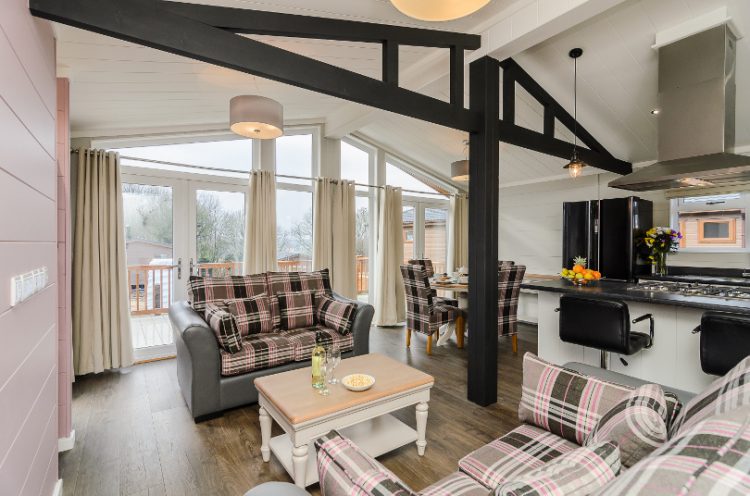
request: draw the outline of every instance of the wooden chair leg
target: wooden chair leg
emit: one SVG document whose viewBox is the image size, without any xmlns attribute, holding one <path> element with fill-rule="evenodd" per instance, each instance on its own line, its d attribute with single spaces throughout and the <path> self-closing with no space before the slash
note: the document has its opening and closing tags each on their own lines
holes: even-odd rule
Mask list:
<svg viewBox="0 0 750 496">
<path fill-rule="evenodd" d="M 514 334 L 512 337 L 512 350 L 515 355 L 518 351 L 518 345 L 517 334 Z"/>
<path fill-rule="evenodd" d="M 432 355 L 432 336 L 431 334 L 427 336 L 427 345 L 426 352 L 427 350 L 427 355 Z"/>
<path fill-rule="evenodd" d="M 463 316 L 459 316 L 456 320 L 455 326 L 456 332 L 456 336 L 457 346 L 460 350 L 464 348 L 465 324 L 465 319 Z"/>
<path fill-rule="evenodd" d="M 410 347 L 411 341 L 411 333 L 412 333 L 411 329 L 406 328 L 406 346 L 407 348 Z"/>
</svg>

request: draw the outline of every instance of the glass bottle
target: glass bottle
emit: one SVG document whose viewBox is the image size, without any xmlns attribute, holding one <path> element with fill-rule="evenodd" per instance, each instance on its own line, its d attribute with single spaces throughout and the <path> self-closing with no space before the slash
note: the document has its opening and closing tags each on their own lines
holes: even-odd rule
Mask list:
<svg viewBox="0 0 750 496">
<path fill-rule="evenodd" d="M 325 378 L 323 370 L 326 354 L 323 344 L 324 340 L 321 332 L 316 332 L 316 345 L 312 352 L 312 387 L 316 389 L 321 389 L 325 387 Z"/>
</svg>

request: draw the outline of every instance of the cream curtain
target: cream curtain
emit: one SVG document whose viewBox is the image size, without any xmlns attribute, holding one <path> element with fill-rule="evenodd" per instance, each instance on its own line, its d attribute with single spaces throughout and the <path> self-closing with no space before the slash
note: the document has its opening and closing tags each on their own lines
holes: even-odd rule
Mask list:
<svg viewBox="0 0 750 496">
<path fill-rule="evenodd" d="M 324 178 L 317 178 L 315 182 L 313 204 L 313 266 L 315 270 L 326 268 L 330 270 L 332 289 L 347 298 L 356 299 L 357 295 L 356 280 L 355 187 L 353 181 L 335 180 Z"/>
<path fill-rule="evenodd" d="M 76 208 L 73 253 L 72 303 L 74 372 L 78 375 L 101 372 L 107 369 L 127 367 L 134 363 L 129 313 L 128 290 L 125 245 L 125 237 L 119 157 L 116 153 L 97 150 L 80 149 L 78 156 L 76 191 Z"/>
<path fill-rule="evenodd" d="M 457 194 L 452 196 L 450 201 L 450 205 L 448 243 L 448 255 L 447 259 L 448 271 L 452 272 L 463 266 L 468 266 L 468 200 L 466 196 Z"/>
<path fill-rule="evenodd" d="M 375 305 L 374 324 L 383 326 L 396 325 L 405 320 L 405 295 L 400 266 L 403 262 L 403 246 L 402 193 L 400 188 L 385 186 L 379 193 L 379 215 L 377 247 L 375 269 Z"/>
<path fill-rule="evenodd" d="M 250 172 L 249 185 L 246 200 L 246 219 L 244 253 L 244 273 L 249 274 L 261 273 L 271 270 L 276 270 L 277 266 L 276 239 L 276 186 L 275 177 L 272 172 L 255 170 Z"/>
</svg>

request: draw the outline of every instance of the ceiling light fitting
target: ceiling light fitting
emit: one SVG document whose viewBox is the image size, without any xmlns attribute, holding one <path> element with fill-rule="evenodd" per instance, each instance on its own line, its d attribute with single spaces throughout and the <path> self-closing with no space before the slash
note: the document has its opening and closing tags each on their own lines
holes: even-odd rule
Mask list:
<svg viewBox="0 0 750 496">
<path fill-rule="evenodd" d="M 469 165 L 468 152 L 469 140 L 464 140 L 464 153 L 467 158 L 453 162 L 451 165 L 451 179 L 455 181 L 462 182 L 467 182 L 469 179 Z"/>
<path fill-rule="evenodd" d="M 230 129 L 236 134 L 250 138 L 261 139 L 274 139 L 283 135 L 283 106 L 278 102 L 269 98 L 253 95 L 241 95 L 230 99 Z"/>
<path fill-rule="evenodd" d="M 574 60 L 574 142 L 572 158 L 570 162 L 563 167 L 567 169 L 570 177 L 575 179 L 581 175 L 583 168 L 587 166 L 586 163 L 579 159 L 577 151 L 577 70 L 577 59 L 583 54 L 583 50 L 580 48 L 575 48 L 569 51 L 569 56 Z"/>
<path fill-rule="evenodd" d="M 489 0 L 391 0 L 391 3 L 402 13 L 413 18 L 426 21 L 448 21 L 467 16 L 477 11 L 489 3 Z"/>
</svg>

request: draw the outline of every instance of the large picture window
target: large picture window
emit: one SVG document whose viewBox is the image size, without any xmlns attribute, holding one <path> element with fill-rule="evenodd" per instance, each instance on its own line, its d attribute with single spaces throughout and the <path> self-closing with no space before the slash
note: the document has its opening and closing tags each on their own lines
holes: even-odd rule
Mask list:
<svg viewBox="0 0 750 496">
<path fill-rule="evenodd" d="M 679 247 L 690 251 L 744 251 L 748 249 L 746 238 L 747 225 L 746 210 L 750 205 L 750 196 L 746 192 L 720 195 L 680 198 L 672 200 L 672 224 L 684 234 Z"/>
</svg>

